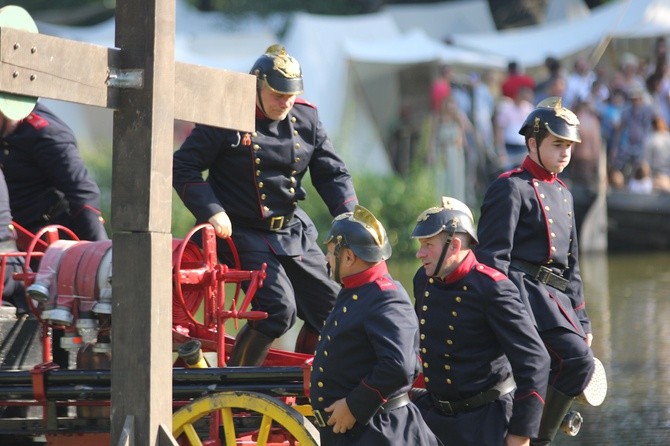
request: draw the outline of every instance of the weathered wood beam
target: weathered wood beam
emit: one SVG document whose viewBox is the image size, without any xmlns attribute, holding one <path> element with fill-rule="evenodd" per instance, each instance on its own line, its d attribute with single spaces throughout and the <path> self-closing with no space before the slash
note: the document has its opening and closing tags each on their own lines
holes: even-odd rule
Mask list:
<svg viewBox="0 0 670 446">
<path fill-rule="evenodd" d="M 110 74 L 118 73 L 120 50 L 11 28 L 3 27 L 0 31 L 0 91 L 16 94 L 53 99 L 113 109 L 119 109 L 118 88 L 110 87 Z M 247 99 L 255 97 L 255 78 L 251 75 L 178 62 L 175 67 L 175 100 L 174 119 L 248 131 L 254 131 L 254 102 Z M 143 82 L 145 73 L 141 72 Z"/>
</svg>

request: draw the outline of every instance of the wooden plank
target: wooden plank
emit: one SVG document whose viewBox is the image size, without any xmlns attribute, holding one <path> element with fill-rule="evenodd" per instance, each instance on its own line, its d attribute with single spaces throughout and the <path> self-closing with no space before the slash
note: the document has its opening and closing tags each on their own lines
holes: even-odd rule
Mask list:
<svg viewBox="0 0 670 446">
<path fill-rule="evenodd" d="M 219 70 L 208 67 L 193 65 L 177 62 L 175 69 L 175 119 L 250 132 L 255 130 L 255 111 L 256 79 L 253 75 Z"/>
<path fill-rule="evenodd" d="M 0 91 L 31 96 L 48 98 L 108 108 L 114 108 L 113 89 L 108 89 L 106 82 L 109 74 L 109 66 L 114 66 L 120 50 L 9 28 L 0 28 Z"/>
<path fill-rule="evenodd" d="M 174 50 L 176 13 L 174 1 L 156 0 L 116 0 L 116 15 L 115 46 L 121 49 L 118 69 L 142 69 L 144 73 L 143 89 L 139 90 L 125 89 L 119 92 L 119 104 L 114 120 L 112 203 L 114 294 L 112 374 L 112 444 L 116 444 L 121 435 L 125 418 L 129 415 L 135 416 L 135 445 L 157 445 L 160 424 L 172 426 L 172 355 L 171 334 L 172 320 L 171 255 L 172 154 L 173 148 L 175 67 Z"/>
<path fill-rule="evenodd" d="M 113 235 L 113 256 L 114 279 L 112 347 L 112 418 L 111 422 L 112 444 L 116 445 L 124 435 L 126 418 L 131 415 L 134 419 L 134 445 L 156 445 L 160 425 L 172 426 L 172 354 L 171 331 L 172 322 L 171 283 L 170 279 L 172 238 L 171 234 L 120 232 Z"/>
<path fill-rule="evenodd" d="M 118 109 L 117 88 L 107 88 L 110 71 L 119 67 L 120 50 L 10 28 L 0 28 L 0 91 L 36 97 L 47 98 L 107 108 Z M 233 72 L 177 62 L 175 80 L 175 102 L 174 117 L 181 120 L 246 131 L 253 131 L 255 126 L 254 110 L 255 102 L 247 98 L 255 98 L 255 77 L 249 74 Z"/>
</svg>

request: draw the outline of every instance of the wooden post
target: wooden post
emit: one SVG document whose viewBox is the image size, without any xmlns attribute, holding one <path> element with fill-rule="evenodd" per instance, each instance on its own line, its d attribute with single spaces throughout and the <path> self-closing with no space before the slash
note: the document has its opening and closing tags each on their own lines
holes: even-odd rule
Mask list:
<svg viewBox="0 0 670 446">
<path fill-rule="evenodd" d="M 111 223 L 114 251 L 113 266 L 112 393 L 112 445 L 122 441 L 130 444 L 147 445 L 166 444 L 166 426 L 171 426 L 172 410 L 172 357 L 171 222 L 173 123 L 175 118 L 246 131 L 254 130 L 255 80 L 253 76 L 178 63 L 174 61 L 175 5 L 173 1 L 157 0 L 116 0 L 116 50 L 0 26 L 0 92 L 49 98 L 114 108 L 112 203 Z M 128 419 L 133 419 L 133 429 L 123 429 Z M 125 85 L 121 82 L 127 74 L 133 78 Z"/>
</svg>

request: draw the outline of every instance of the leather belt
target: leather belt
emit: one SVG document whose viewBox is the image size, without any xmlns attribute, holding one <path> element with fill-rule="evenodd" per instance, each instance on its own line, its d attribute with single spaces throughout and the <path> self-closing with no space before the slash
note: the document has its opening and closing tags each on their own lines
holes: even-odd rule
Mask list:
<svg viewBox="0 0 670 446">
<path fill-rule="evenodd" d="M 288 226 L 289 222 L 293 219 L 294 214 L 291 214 L 283 216 L 275 216 L 264 219 L 249 219 L 232 216 L 230 218 L 234 226 L 239 224 L 240 226 L 267 230 L 275 232 L 283 229 Z"/>
<path fill-rule="evenodd" d="M 553 272 L 549 267 L 542 265 L 537 265 L 518 259 L 511 260 L 510 266 L 531 276 L 539 281 L 562 291 L 566 290 L 569 284 L 568 280 Z"/>
<path fill-rule="evenodd" d="M 376 412 L 378 414 L 387 413 L 398 408 L 408 405 L 410 402 L 409 394 L 405 393 L 387 400 L 386 403 L 382 404 Z M 326 427 L 331 414 L 323 410 L 313 409 L 313 412 L 316 426 L 322 428 Z"/>
<path fill-rule="evenodd" d="M 456 401 L 439 400 L 435 395 L 431 395 L 435 406 L 448 416 L 452 416 L 460 412 L 477 408 L 498 400 L 502 396 L 507 394 L 514 390 L 516 386 L 513 377 L 510 376 L 490 389 L 464 399 Z"/>
</svg>

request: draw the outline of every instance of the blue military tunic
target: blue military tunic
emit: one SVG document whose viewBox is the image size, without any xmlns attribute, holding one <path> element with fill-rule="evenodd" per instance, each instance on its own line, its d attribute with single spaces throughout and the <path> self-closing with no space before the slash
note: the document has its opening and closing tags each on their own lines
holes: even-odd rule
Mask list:
<svg viewBox="0 0 670 446">
<path fill-rule="evenodd" d="M 509 406 L 510 397 L 454 414 L 447 414 L 430 404 L 430 400 L 416 403 L 421 407 L 429 406 L 424 414 L 427 423 L 445 444 L 472 445 L 501 445 L 507 430 L 512 434 L 531 437 L 538 433 L 548 376 L 549 358 L 513 283 L 502 273 L 478 262 L 471 251 L 460 265 L 444 280 L 427 276 L 423 267 L 418 270 L 414 278 L 415 306 L 421 330 L 421 353 L 425 385 L 431 397 L 441 401 L 459 402 L 492 388 L 512 375 L 516 384 L 512 410 Z"/>
<path fill-rule="evenodd" d="M 344 285 L 322 331 L 314 358 L 310 384 L 310 397 L 313 408 L 322 410 L 343 397 L 356 420 L 354 428 L 343 434 L 333 434 L 331 425 L 321 429 L 321 445 L 376 445 L 434 445 L 439 443 L 424 423 L 418 410 L 412 403 L 385 413 L 377 413 L 379 407 L 390 398 L 407 393 L 419 372 L 418 353 L 419 330 L 410 299 L 403 287 L 388 275 L 386 264 L 382 262 L 367 270 L 343 279 Z"/>
<path fill-rule="evenodd" d="M 80 239 L 95 241 L 108 239 L 100 213 L 100 190 L 89 174 L 80 156 L 75 138 L 70 128 L 46 107 L 38 102 L 33 112 L 21 122 L 13 132 L 0 140 L 2 151 L 0 155 L 0 165 L 5 175 L 9 193 L 12 213 L 15 221 L 33 233 L 49 224 L 60 224 L 74 231 Z"/>
<path fill-rule="evenodd" d="M 11 256 L 7 256 L 4 274 L 4 285 L 0 302 L 1 305 L 2 301 L 8 302 L 17 307 L 17 314 L 26 313 L 29 311 L 25 295 L 25 287 L 23 281 L 14 279 L 12 274 L 23 272 L 23 268 L 24 264 L 23 257 Z M 15 234 L 12 225 L 12 218 L 9 201 L 9 197 L 4 175 L 0 169 L 0 253 L 9 252 L 18 252 L 15 241 Z"/>
<path fill-rule="evenodd" d="M 592 352 L 586 342 L 586 333 L 591 333 L 591 322 L 586 311 L 583 288 L 578 261 L 578 244 L 573 206 L 573 198 L 566 186 L 555 174 L 547 171 L 528 156 L 520 167 L 503 174 L 489 186 L 483 201 L 478 228 L 479 245 L 475 249 L 478 260 L 507 274 L 517 287 L 534 320 L 536 326 L 552 357 L 550 383 L 560 391 L 571 396 L 578 395 L 586 386 L 593 370 Z M 524 272 L 514 265 L 517 260 L 538 266 L 542 265 L 567 281 L 567 288 L 563 290 L 546 284 Z"/>
<path fill-rule="evenodd" d="M 333 216 L 352 211 L 357 201 L 351 177 L 341 159 L 336 153 L 319 119 L 316 107 L 298 98 L 285 120 L 274 121 L 267 118 L 257 109 L 255 133 L 244 133 L 198 124 L 179 149 L 174 153 L 173 182 L 176 191 L 198 222 L 205 222 L 216 213 L 225 211 L 231 220 L 233 228 L 232 240 L 240 254 L 242 269 L 259 269 L 262 263 L 268 264 L 268 276 L 264 286 L 258 290 L 252 303 L 256 309 L 269 312 L 269 319 L 254 322 L 254 327 L 269 336 L 278 337 L 291 327 L 297 314 L 318 330 L 332 307 L 339 287 L 327 275 L 323 253 L 317 242 L 318 235 L 314 224 L 297 204 L 307 196 L 301 182 L 308 171 L 312 182 Z M 219 255 L 222 260 L 230 260 L 227 243 L 219 243 Z M 210 171 L 207 180 L 202 180 L 204 170 Z"/>
<path fill-rule="evenodd" d="M 543 331 L 561 326 L 582 336 L 591 331 L 591 323 L 586 311 L 582 283 L 578 261 L 578 244 L 574 216 L 572 195 L 562 181 L 527 157 L 521 167 L 505 173 L 490 185 L 486 193 L 478 226 L 479 245 L 475 249 L 479 260 L 507 274 L 518 287 L 524 300 L 532 311 L 538 330 Z M 514 258 L 536 265 L 545 265 L 569 281 L 569 287 L 564 291 L 548 287 L 511 267 L 510 263 Z"/>
</svg>

